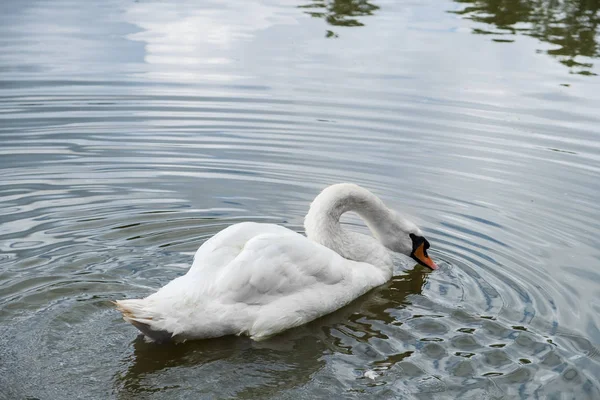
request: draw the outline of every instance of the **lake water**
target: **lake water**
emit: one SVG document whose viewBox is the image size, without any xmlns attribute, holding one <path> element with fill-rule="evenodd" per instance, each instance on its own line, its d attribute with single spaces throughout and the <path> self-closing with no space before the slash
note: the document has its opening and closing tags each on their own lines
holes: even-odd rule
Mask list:
<svg viewBox="0 0 600 400">
<path fill-rule="evenodd" d="M 0 7 L 0 399 L 367 398 L 444 399 L 600 399 L 600 67 L 600 1 L 387 0 L 209 1 L 106 0 L 93 2 L 11 0 Z M 186 271 L 197 247 L 219 230 L 240 221 L 272 222 L 302 232 L 302 222 L 311 200 L 326 185 L 346 180 L 375 191 L 388 205 L 408 215 L 425 230 L 440 270 L 433 272 L 400 258 L 395 279 L 329 316 L 261 343 L 235 337 L 164 346 L 145 343 L 114 309 L 110 300 L 145 296 Z M 353 230 L 367 232 L 357 218 L 348 218 Z"/>
</svg>

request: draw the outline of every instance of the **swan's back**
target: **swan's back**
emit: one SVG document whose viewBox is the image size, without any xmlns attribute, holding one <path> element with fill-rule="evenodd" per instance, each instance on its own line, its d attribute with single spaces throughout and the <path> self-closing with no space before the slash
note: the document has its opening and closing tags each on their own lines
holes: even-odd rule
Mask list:
<svg viewBox="0 0 600 400">
<path fill-rule="evenodd" d="M 216 234 L 204 243 L 196 252 L 194 256 L 194 261 L 188 273 L 195 273 L 210 274 L 221 269 L 239 255 L 248 241 L 257 236 L 263 234 L 272 234 L 280 236 L 294 234 L 296 233 L 279 225 L 250 222 L 245 222 L 232 225 Z"/>
</svg>

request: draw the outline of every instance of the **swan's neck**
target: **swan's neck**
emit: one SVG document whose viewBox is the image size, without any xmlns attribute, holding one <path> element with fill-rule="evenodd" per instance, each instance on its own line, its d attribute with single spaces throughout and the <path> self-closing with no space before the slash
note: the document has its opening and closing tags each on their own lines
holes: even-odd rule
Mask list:
<svg viewBox="0 0 600 400">
<path fill-rule="evenodd" d="M 374 236 L 379 238 L 386 234 L 386 227 L 392 217 L 392 213 L 379 198 L 367 190 L 352 184 L 337 184 L 327 188 L 318 195 L 312 203 L 304 223 L 306 234 L 308 238 L 329 248 L 348 259 L 365 262 L 388 269 L 392 266 L 391 257 L 387 249 L 377 240 L 372 237 L 349 231 L 343 228 L 340 223 L 340 218 L 345 212 L 354 211 L 364 219 Z"/>
</svg>

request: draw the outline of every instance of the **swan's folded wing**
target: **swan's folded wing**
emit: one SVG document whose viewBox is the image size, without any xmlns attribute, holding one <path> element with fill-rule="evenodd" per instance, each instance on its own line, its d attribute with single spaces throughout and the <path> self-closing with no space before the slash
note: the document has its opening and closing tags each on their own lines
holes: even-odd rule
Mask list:
<svg viewBox="0 0 600 400">
<path fill-rule="evenodd" d="M 242 251 L 222 272 L 217 279 L 216 286 L 224 290 L 222 299 L 234 302 L 239 302 L 255 305 L 270 304 L 274 301 L 301 292 L 308 291 L 325 286 L 338 285 L 345 279 L 350 278 L 352 272 L 351 261 L 344 259 L 332 250 L 311 241 L 299 234 L 288 235 L 264 234 L 255 237 L 248 241 Z"/>
<path fill-rule="evenodd" d="M 206 241 L 197 251 L 194 257 L 194 261 L 190 269 L 190 273 L 201 273 L 205 279 L 210 279 L 211 274 L 224 268 L 238 256 L 244 249 L 248 241 L 257 236 L 264 234 L 274 234 L 282 236 L 289 234 L 293 235 L 296 233 L 279 225 L 250 222 L 245 222 L 232 225 L 221 231 Z"/>
<path fill-rule="evenodd" d="M 374 266 L 345 259 L 330 249 L 311 241 L 299 234 L 280 236 L 265 233 L 248 241 L 243 251 L 225 268 L 217 279 L 215 286 L 223 290 L 217 297 L 221 302 L 245 306 L 240 308 L 254 315 L 252 323 L 243 327 L 239 333 L 247 334 L 258 341 L 292 327 L 298 326 L 334 311 L 342 307 L 374 287 L 384 283 L 386 279 L 386 274 Z"/>
</svg>

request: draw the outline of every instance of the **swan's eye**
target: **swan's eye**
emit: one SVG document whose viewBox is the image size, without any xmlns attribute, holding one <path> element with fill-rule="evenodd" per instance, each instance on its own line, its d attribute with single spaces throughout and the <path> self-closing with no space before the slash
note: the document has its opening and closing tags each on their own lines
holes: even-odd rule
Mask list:
<svg viewBox="0 0 600 400">
<path fill-rule="evenodd" d="M 412 241 L 412 243 L 413 251 L 417 249 L 425 240 L 426 243 L 426 240 L 422 237 L 411 233 L 410 235 L 409 235 Z"/>
<path fill-rule="evenodd" d="M 425 255 L 427 255 L 427 249 L 431 248 L 430 247 L 430 244 L 427 239 L 421 236 L 418 236 L 414 234 L 410 234 L 410 239 L 411 237 L 413 247 L 413 251 L 414 251 L 421 245 L 423 245 L 423 250 Z"/>
</svg>

